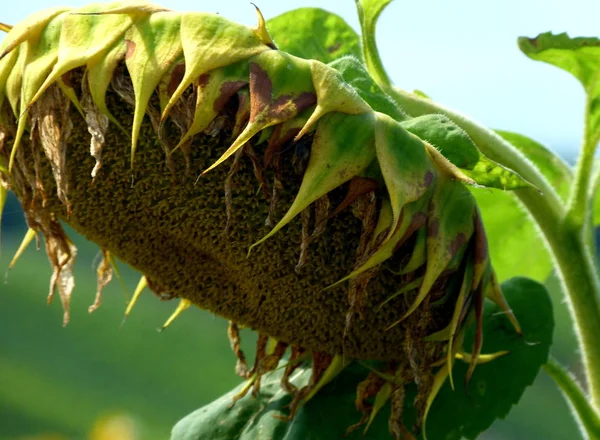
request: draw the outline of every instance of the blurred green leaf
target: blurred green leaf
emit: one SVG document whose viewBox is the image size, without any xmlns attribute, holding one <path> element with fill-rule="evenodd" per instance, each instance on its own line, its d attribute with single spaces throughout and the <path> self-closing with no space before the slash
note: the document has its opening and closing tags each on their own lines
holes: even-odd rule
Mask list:
<svg viewBox="0 0 600 440">
<path fill-rule="evenodd" d="M 267 28 L 279 49 L 301 58 L 318 60 L 324 63 L 328 63 L 345 55 L 353 55 L 361 60 L 360 39 L 356 32 L 339 16 L 319 8 L 301 8 L 287 12 L 267 21 Z"/>
<path fill-rule="evenodd" d="M 552 269 L 552 262 L 549 254 L 531 219 L 525 210 L 511 193 L 488 188 L 471 188 L 471 192 L 475 197 L 483 218 L 492 264 L 500 282 L 513 276 L 520 275 L 542 282 L 546 279 Z"/>
<path fill-rule="evenodd" d="M 589 106 L 588 115 L 588 129 L 593 139 L 597 139 L 600 134 L 600 39 L 592 37 L 583 37 L 571 38 L 566 33 L 554 34 L 548 32 L 541 34 L 534 38 L 520 37 L 518 43 L 521 50 L 532 59 L 545 62 L 567 71 L 577 78 L 583 86 L 587 94 Z"/>
<path fill-rule="evenodd" d="M 593 217 L 594 225 L 596 226 L 600 225 L 600 191 L 597 191 L 594 201 L 594 208 Z"/>
<path fill-rule="evenodd" d="M 102 306 L 90 315 L 87 308 L 93 302 L 97 281 L 93 263 L 99 252 L 98 248 L 67 228 L 67 233 L 78 247 L 78 260 L 75 266 L 76 286 L 71 305 L 71 322 L 67 328 L 62 327 L 62 311 L 59 303 L 47 304 L 46 297 L 51 270 L 44 251 L 35 252 L 35 246 L 31 246 L 0 288 L 0 439 L 22 439 L 45 433 L 61 434 L 68 439 L 87 439 L 89 431 L 98 418 L 116 412 L 126 412 L 138 421 L 139 438 L 145 440 L 166 439 L 174 422 L 195 407 L 211 401 L 238 382 L 234 372 L 235 358 L 231 351 L 227 337 L 227 322 L 197 308 L 189 310 L 167 332 L 156 332 L 174 310 L 175 303 L 159 301 L 148 292 L 142 295 L 129 319 L 121 326 L 126 303 L 122 288 L 115 279 L 104 291 Z M 3 224 L 0 271 L 3 275 L 26 230 L 26 226 L 13 193 L 9 193 Z M 140 274 L 122 265 L 121 272 L 130 290 L 137 284 Z M 244 329 L 243 348 L 247 350 L 255 346 L 255 336 Z M 210 361 L 206 361 L 206 353 L 210 353 Z M 201 339 L 189 335 L 204 335 Z M 173 363 L 173 359 L 187 360 Z M 191 382 L 199 377 L 202 382 Z"/>
<path fill-rule="evenodd" d="M 555 189 L 561 198 L 566 201 L 573 176 L 572 170 L 561 158 L 541 144 L 524 135 L 507 131 L 499 130 L 495 130 L 497 134 L 520 150 L 530 161 L 532 161 Z"/>
<path fill-rule="evenodd" d="M 506 190 L 531 187 L 531 185 L 514 172 L 498 164 L 484 156 L 478 149 L 465 131 L 445 116 L 438 113 L 420 116 L 401 123 L 404 128 L 436 147 L 445 157 L 479 185 Z"/>
<path fill-rule="evenodd" d="M 237 439 L 241 440 L 314 439 L 331 439 L 346 438 L 350 440 L 388 438 L 387 421 L 382 418 L 372 426 L 367 436 L 363 437 L 361 429 L 344 438 L 348 426 L 360 420 L 360 414 L 355 411 L 354 402 L 357 384 L 366 377 L 368 371 L 362 367 L 355 365 L 348 368 L 323 389 L 307 404 L 300 409 L 292 421 L 283 420 L 289 413 L 290 395 L 281 390 L 280 383 L 283 370 L 279 369 L 264 378 L 259 395 L 255 398 L 250 393 L 231 406 L 232 400 L 243 388 L 242 384 L 212 403 L 195 411 L 177 423 L 172 432 L 171 440 L 198 440 L 202 439 L 221 440 Z M 308 384 L 312 369 L 307 367 L 300 367 L 292 377 L 295 385 L 301 387 Z"/>
<path fill-rule="evenodd" d="M 489 427 L 495 419 L 505 417 L 512 405 L 518 402 L 526 387 L 533 382 L 542 364 L 546 361 L 554 327 L 552 308 L 547 291 L 543 285 L 524 278 L 515 278 L 503 284 L 503 291 L 524 330 L 524 336 L 517 335 L 508 320 L 496 305 L 490 302 L 486 304 L 484 319 L 484 353 L 509 350 L 510 354 L 483 365 L 478 366 L 471 381 L 468 395 L 463 381 L 455 381 L 458 387 L 453 392 L 448 383 L 443 386 L 430 411 L 427 434 L 430 439 L 458 440 L 464 436 L 474 438 Z M 360 419 L 354 405 L 357 384 L 367 376 L 368 370 L 355 364 L 347 368 L 308 403 L 302 407 L 292 421 L 281 420 L 288 414 L 291 397 L 281 390 L 279 383 L 282 373 L 281 369 L 267 376 L 257 397 L 247 395 L 231 406 L 232 400 L 243 388 L 244 383 L 217 400 L 182 419 L 173 429 L 171 440 L 198 440 L 202 439 L 225 440 L 330 439 L 343 438 L 348 427 Z M 365 436 L 360 428 L 344 438 L 349 439 L 375 439 L 390 438 L 387 429 L 388 406 L 377 417 Z M 415 422 L 416 414 L 413 404 L 416 391 L 414 385 L 408 389 L 403 418 L 406 426 L 411 427 Z M 302 367 L 293 377 L 293 382 L 300 387 L 306 385 L 310 378 L 311 368 Z M 458 361 L 454 372 L 455 378 L 466 377 L 467 364 Z M 474 332 L 472 328 L 465 339 L 467 348 L 472 342 Z"/>
</svg>

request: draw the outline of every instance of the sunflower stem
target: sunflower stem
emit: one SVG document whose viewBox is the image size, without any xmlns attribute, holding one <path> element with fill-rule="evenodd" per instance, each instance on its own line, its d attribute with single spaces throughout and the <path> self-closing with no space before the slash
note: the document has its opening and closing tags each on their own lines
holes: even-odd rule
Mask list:
<svg viewBox="0 0 600 440">
<path fill-rule="evenodd" d="M 576 379 L 566 370 L 564 366 L 551 357 L 543 367 L 546 372 L 556 383 L 561 390 L 579 420 L 581 430 L 586 433 L 588 438 L 600 438 L 600 414 L 592 408 L 585 393 Z"/>
<path fill-rule="evenodd" d="M 357 0 L 356 3 L 362 30 L 361 35 L 361 43 L 363 55 L 367 68 L 373 78 L 383 89 L 391 87 L 391 81 L 383 65 L 377 46 L 375 33 L 376 25 L 379 15 L 383 9 L 379 10 L 379 14 L 369 18 L 363 9 L 362 2 Z"/>
<path fill-rule="evenodd" d="M 590 206 L 590 195 L 589 191 L 591 183 L 594 160 L 594 155 L 599 139 L 599 135 L 591 130 L 589 118 L 591 104 L 589 96 L 586 101 L 585 111 L 586 117 L 581 152 L 578 159 L 574 179 L 574 184 L 569 199 L 567 213 L 567 220 L 575 227 L 585 229 L 588 218 L 588 214 Z"/>
</svg>

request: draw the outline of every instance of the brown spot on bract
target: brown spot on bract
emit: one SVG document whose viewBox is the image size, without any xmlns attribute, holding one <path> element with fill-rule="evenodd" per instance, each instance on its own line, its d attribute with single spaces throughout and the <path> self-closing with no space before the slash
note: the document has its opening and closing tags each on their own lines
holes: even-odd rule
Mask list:
<svg viewBox="0 0 600 440">
<path fill-rule="evenodd" d="M 257 63 L 252 62 L 249 64 L 250 68 L 250 85 L 251 99 L 250 122 L 253 122 L 257 115 L 271 102 L 272 96 L 272 83 L 267 74 Z"/>
<path fill-rule="evenodd" d="M 476 325 L 475 336 L 473 344 L 471 363 L 470 364 L 465 379 L 465 387 L 468 393 L 468 386 L 473 373 L 478 361 L 481 351 L 483 343 L 483 326 L 484 298 L 482 286 L 479 286 L 474 295 L 474 305 Z"/>
<path fill-rule="evenodd" d="M 333 53 L 337 51 L 341 47 L 342 43 L 340 42 L 339 42 L 332 45 L 327 48 L 328 53 L 332 54 Z"/>
<path fill-rule="evenodd" d="M 429 237 L 437 237 L 439 233 L 439 218 L 432 218 L 429 224 L 427 235 Z"/>
<path fill-rule="evenodd" d="M 424 186 L 427 187 L 429 187 L 432 183 L 434 179 L 435 176 L 433 172 L 431 171 L 427 171 L 425 174 L 424 182 Z"/>
<path fill-rule="evenodd" d="M 317 99 L 316 94 L 309 92 L 304 92 L 295 97 L 290 94 L 281 95 L 274 99 L 272 95 L 273 87 L 272 83 L 267 73 L 256 63 L 250 63 L 250 89 L 251 99 L 250 122 L 253 123 L 258 116 L 268 108 L 267 119 L 279 120 L 282 121 L 290 118 L 303 110 L 316 103 Z"/>
<path fill-rule="evenodd" d="M 201 88 L 204 88 L 209 84 L 211 76 L 211 73 L 205 73 L 201 75 L 200 75 L 197 80 L 197 86 Z"/>
<path fill-rule="evenodd" d="M 178 87 L 182 80 L 185 74 L 185 65 L 183 62 L 176 65 L 173 70 L 167 88 L 168 94 L 172 95 Z"/>
<path fill-rule="evenodd" d="M 488 257 L 488 247 L 487 238 L 485 234 L 484 226 L 479 211 L 475 212 L 474 227 L 475 246 L 474 253 L 474 264 L 480 264 L 486 261 Z"/>
<path fill-rule="evenodd" d="M 467 242 L 467 238 L 465 234 L 463 233 L 459 233 L 451 242 L 449 246 L 449 252 L 450 252 L 452 256 L 456 256 L 461 249 L 465 244 Z"/>
<path fill-rule="evenodd" d="M 125 40 L 126 46 L 126 54 L 125 58 L 128 59 L 134 54 L 136 47 L 136 43 L 130 40 Z"/>
<path fill-rule="evenodd" d="M 309 92 L 304 92 L 297 97 L 293 99 L 294 105 L 295 103 L 297 113 L 299 113 L 305 109 L 317 103 L 317 97 L 315 93 Z"/>
<path fill-rule="evenodd" d="M 289 119 L 297 113 L 295 104 L 293 99 L 291 95 L 281 95 L 269 105 L 268 114 L 269 119 L 277 119 L 284 120 Z"/>
<path fill-rule="evenodd" d="M 245 81 L 228 81 L 230 82 L 225 82 L 221 85 L 219 97 L 215 101 L 213 105 L 213 110 L 218 113 L 224 108 L 226 104 L 231 98 L 235 94 L 243 87 L 248 83 Z"/>
<path fill-rule="evenodd" d="M 237 92 L 238 103 L 238 107 L 236 111 L 235 118 L 235 122 L 234 127 L 232 131 L 232 138 L 237 138 L 244 128 L 249 120 L 250 112 L 250 99 L 247 92 L 247 89 L 242 89 L 242 92 Z"/>
<path fill-rule="evenodd" d="M 393 252 L 396 252 L 406 241 L 410 237 L 418 230 L 426 224 L 427 218 L 426 214 L 422 212 L 418 212 L 413 215 L 411 222 L 409 226 L 399 241 L 395 246 Z"/>
</svg>

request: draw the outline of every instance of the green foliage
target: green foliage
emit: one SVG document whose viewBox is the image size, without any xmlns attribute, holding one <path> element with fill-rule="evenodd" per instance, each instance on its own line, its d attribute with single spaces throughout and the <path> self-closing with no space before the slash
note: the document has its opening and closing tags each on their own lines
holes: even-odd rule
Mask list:
<svg viewBox="0 0 600 440">
<path fill-rule="evenodd" d="M 356 33 L 342 18 L 337 15 L 318 8 L 302 8 L 287 12 L 267 21 L 268 29 L 279 49 L 299 57 L 318 60 L 322 62 L 327 63 L 346 55 L 352 55 L 358 58 L 362 58 L 360 48 L 360 39 Z"/>
<path fill-rule="evenodd" d="M 376 30 L 376 24 L 379 17 L 383 10 L 387 7 L 391 0 L 356 0 L 357 9 L 362 31 L 362 48 L 366 66 L 378 84 L 385 86 L 392 84 L 384 69 L 377 50 L 375 34 Z"/>
<path fill-rule="evenodd" d="M 321 391 L 307 404 L 301 408 L 293 420 L 286 421 L 292 397 L 283 391 L 279 384 L 283 370 L 281 369 L 264 378 L 259 396 L 254 397 L 249 393 L 232 406 L 232 399 L 246 386 L 242 384 L 205 407 L 199 409 L 180 421 L 173 429 L 171 440 L 196 440 L 205 439 L 222 440 L 237 439 L 241 440 L 294 439 L 332 439 L 343 438 L 351 422 L 348 415 L 356 414 L 356 422 L 361 417 L 354 411 L 355 386 L 368 372 L 358 365 L 346 370 Z M 387 435 L 387 422 L 382 417 L 365 438 L 370 439 L 383 438 Z M 293 377 L 295 385 L 302 386 L 307 385 L 311 374 L 311 368 L 301 367 Z M 359 430 L 346 438 L 350 440 L 364 438 Z"/>
<path fill-rule="evenodd" d="M 471 190 L 475 198 L 483 219 L 492 263 L 499 280 L 505 280 L 518 274 L 542 282 L 547 278 L 552 269 L 551 259 L 536 228 L 529 215 L 514 196 L 503 191 L 484 188 L 475 188 Z"/>
<path fill-rule="evenodd" d="M 518 41 L 520 49 L 530 58 L 551 64 L 570 73 L 580 81 L 586 91 L 588 102 L 588 134 L 597 141 L 600 135 L 600 39 L 585 37 L 571 38 L 566 33 L 554 34 L 548 32 L 541 34 L 534 38 L 521 37 Z"/>
<path fill-rule="evenodd" d="M 484 156 L 469 137 L 466 132 L 443 115 L 433 114 L 414 118 L 402 123 L 404 128 L 436 147 L 444 156 L 477 184 L 482 186 L 507 190 L 531 187 L 529 183 L 512 171 L 505 168 Z"/>
<path fill-rule="evenodd" d="M 123 324 L 123 314 L 126 302 L 122 287 L 114 279 L 106 288 L 101 309 L 90 315 L 87 310 L 93 299 L 97 281 L 92 266 L 98 251 L 96 246 L 73 234 L 79 253 L 75 270 L 78 281 L 72 305 L 72 321 L 66 329 L 61 326 L 62 311 L 58 302 L 48 305 L 44 301 L 48 285 L 49 264 L 43 252 L 36 252 L 33 245 L 9 274 L 0 290 L 0 321 L 2 325 L 0 364 L 0 439 L 32 438 L 44 433 L 53 438 L 83 439 L 100 417 L 117 413 L 131 416 L 139 429 L 139 440 L 165 440 L 175 420 L 202 402 L 208 403 L 223 391 L 237 383 L 233 367 L 235 359 L 229 347 L 226 322 L 198 309 L 190 310 L 165 332 L 156 332 L 176 306 L 172 301 L 160 302 L 149 292 L 143 294 L 133 314 Z M 11 193 L 3 230 L 0 264 L 3 281 L 8 264 L 17 247 L 24 230 L 8 226 L 24 222 Z M 120 268 L 131 293 L 140 275 L 127 267 Z M 252 334 L 243 334 L 246 349 L 253 347 Z M 172 362 L 183 358 L 186 362 Z M 43 275 L 31 278 L 33 273 Z"/>
<path fill-rule="evenodd" d="M 376 111 L 384 113 L 391 117 L 397 121 L 404 121 L 407 117 L 398 106 L 388 95 L 384 93 L 380 86 L 376 83 L 360 60 L 351 56 L 346 56 L 329 64 L 329 66 L 340 72 L 344 80 L 348 83 L 357 91 L 361 98 L 371 106 Z"/>
<path fill-rule="evenodd" d="M 467 390 L 463 380 L 456 381 L 456 390 L 452 390 L 448 382 L 442 387 L 429 413 L 427 424 L 427 436 L 431 439 L 459 440 L 464 437 L 474 439 L 498 418 L 504 418 L 512 406 L 518 402 L 527 386 L 532 384 L 541 366 L 546 362 L 554 328 L 552 306 L 546 289 L 543 285 L 524 278 L 513 278 L 503 284 L 502 289 L 524 330 L 523 337 L 517 334 L 496 304 L 486 303 L 484 318 L 484 353 L 508 350 L 509 354 L 477 367 Z M 358 365 L 353 365 L 345 370 L 300 410 L 291 422 L 284 419 L 288 413 L 291 396 L 282 391 L 279 384 L 283 369 L 265 376 L 259 396 L 246 395 L 232 406 L 232 399 L 244 388 L 242 384 L 210 404 L 197 410 L 180 421 L 173 429 L 171 440 L 229 439 L 252 440 L 282 439 L 291 440 L 343 438 L 349 426 L 354 422 L 347 414 L 355 414 L 355 421 L 361 419 L 354 407 L 356 385 L 365 377 L 369 370 Z M 387 436 L 387 416 L 379 414 L 365 436 L 362 429 L 355 430 L 347 439 L 381 439 Z M 411 387 L 407 392 L 403 422 L 410 427 L 416 422 L 413 404 L 415 389 Z M 303 367 L 292 377 L 297 387 L 305 386 L 310 378 L 311 368 Z M 468 367 L 466 363 L 456 362 L 455 378 L 465 378 Z M 466 336 L 467 346 L 471 346 L 474 336 L 474 327 Z"/>
<path fill-rule="evenodd" d="M 533 162 L 557 192 L 562 199 L 566 201 L 569 189 L 572 183 L 573 175 L 572 170 L 561 158 L 541 144 L 532 139 L 520 134 L 502 130 L 496 130 L 497 134 L 517 148 L 526 158 Z"/>
</svg>

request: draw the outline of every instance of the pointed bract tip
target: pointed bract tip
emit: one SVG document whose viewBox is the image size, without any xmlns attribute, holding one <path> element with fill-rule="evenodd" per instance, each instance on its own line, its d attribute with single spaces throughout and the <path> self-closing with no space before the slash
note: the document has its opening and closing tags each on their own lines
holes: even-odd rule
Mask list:
<svg viewBox="0 0 600 440">
<path fill-rule="evenodd" d="M 523 332 L 521 327 L 517 319 L 505 298 L 502 291 L 495 274 L 493 274 L 492 278 L 492 282 L 491 289 L 487 291 L 487 297 L 497 305 L 507 317 L 511 323 L 516 332 L 519 336 L 523 336 Z"/>
<path fill-rule="evenodd" d="M 146 277 L 142 276 L 139 281 L 137 286 L 132 297 L 127 306 L 124 316 L 123 320 L 125 320 L 129 315 L 134 306 L 139 298 L 139 297 L 142 292 L 148 285 Z"/>
<path fill-rule="evenodd" d="M 510 350 L 503 350 L 495 353 L 487 354 L 482 354 L 478 356 L 477 363 L 479 365 L 487 363 L 495 360 L 499 358 L 510 354 Z M 472 354 L 464 352 L 460 352 L 456 354 L 456 358 L 463 361 L 467 363 L 472 363 Z"/>
<path fill-rule="evenodd" d="M 314 127 L 317 122 L 326 112 L 322 111 L 322 107 L 318 106 L 306 122 L 302 127 L 300 131 L 294 138 L 294 142 L 297 142 Z"/>
<path fill-rule="evenodd" d="M 24 252 L 30 243 L 32 242 L 36 235 L 36 231 L 30 228 L 29 228 L 24 237 L 19 247 L 9 265 L 8 268 L 10 270 L 14 267 L 17 261 Z"/>
<path fill-rule="evenodd" d="M 192 305 L 191 301 L 182 298 L 176 309 L 173 313 L 167 320 L 163 326 L 158 331 L 162 331 L 172 324 L 172 323 L 181 313 L 187 309 Z"/>
<path fill-rule="evenodd" d="M 427 440 L 426 430 L 426 426 L 427 418 L 433 402 L 435 398 L 439 392 L 446 379 L 448 375 L 448 370 L 446 364 L 437 371 L 434 377 L 434 381 L 429 394 L 426 401 L 425 409 L 423 413 L 422 428 L 422 435 L 424 440 Z"/>
<path fill-rule="evenodd" d="M 276 50 L 278 49 L 268 31 L 266 26 L 266 22 L 262 13 L 256 4 L 251 3 L 255 8 L 257 13 L 258 19 L 258 25 L 256 28 L 252 28 L 252 30 L 259 39 L 264 44 L 272 49 Z"/>
<path fill-rule="evenodd" d="M 366 436 L 368 431 L 372 424 L 376 416 L 387 402 L 390 398 L 392 393 L 392 388 L 390 383 L 386 383 L 377 393 L 375 397 L 375 401 L 368 420 L 363 432 L 363 436 Z"/>
<path fill-rule="evenodd" d="M 455 388 L 452 371 L 452 369 L 449 369 L 448 372 L 448 377 L 451 389 L 453 392 L 456 391 Z M 450 365 L 449 368 L 451 368 Z"/>
<path fill-rule="evenodd" d="M 2 31 L 6 33 L 10 32 L 12 30 L 13 26 L 0 22 L 0 31 Z M 4 53 L 1 55 L 5 55 Z"/>
</svg>

